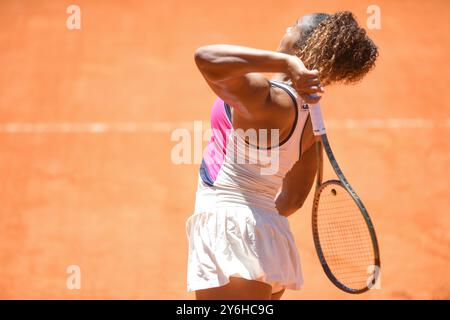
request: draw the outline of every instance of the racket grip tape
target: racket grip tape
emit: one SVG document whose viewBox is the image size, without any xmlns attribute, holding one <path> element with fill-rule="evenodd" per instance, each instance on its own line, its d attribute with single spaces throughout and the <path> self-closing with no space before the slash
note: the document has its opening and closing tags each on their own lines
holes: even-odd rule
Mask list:
<svg viewBox="0 0 450 320">
<path fill-rule="evenodd" d="M 320 136 L 326 133 L 326 131 L 324 123 L 320 105 L 321 104 L 317 103 L 315 104 L 309 104 L 309 111 L 311 119 L 313 130 L 314 135 L 316 136 Z"/>
</svg>

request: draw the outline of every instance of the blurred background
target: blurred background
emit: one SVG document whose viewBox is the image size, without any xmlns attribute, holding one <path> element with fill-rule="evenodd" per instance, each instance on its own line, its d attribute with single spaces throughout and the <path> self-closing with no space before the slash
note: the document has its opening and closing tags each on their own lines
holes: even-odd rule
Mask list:
<svg viewBox="0 0 450 320">
<path fill-rule="evenodd" d="M 201 44 L 230 43 L 275 50 L 285 29 L 304 13 L 351 10 L 364 27 L 368 18 L 367 7 L 374 4 L 381 8 L 381 29 L 367 30 L 381 50 L 378 65 L 361 84 L 350 87 L 329 87 L 322 103 L 333 149 L 347 177 L 363 199 L 373 219 L 380 243 L 382 269 L 381 288 L 359 296 L 352 296 L 339 291 L 326 278 L 317 259 L 312 240 L 310 220 L 311 198 L 290 220 L 302 260 L 305 280 L 304 290 L 286 292 L 286 299 L 450 299 L 450 217 L 448 213 L 450 104 L 445 94 L 450 78 L 448 65 L 450 2 L 446 0 L 334 1 L 269 0 L 189 1 L 174 0 L 156 1 L 134 0 L 125 1 L 1 0 L 0 9 L 0 299 L 192 299 L 194 295 L 186 292 L 187 241 L 184 222 L 193 211 L 198 165 L 174 165 L 171 160 L 171 132 L 177 128 L 191 129 L 193 121 L 203 121 L 208 127 L 209 111 L 215 98 L 194 65 L 193 53 Z M 67 29 L 68 8 L 73 3 L 81 9 L 81 29 Z M 73 290 L 67 287 L 69 265 L 80 266 L 82 288 Z"/>
</svg>

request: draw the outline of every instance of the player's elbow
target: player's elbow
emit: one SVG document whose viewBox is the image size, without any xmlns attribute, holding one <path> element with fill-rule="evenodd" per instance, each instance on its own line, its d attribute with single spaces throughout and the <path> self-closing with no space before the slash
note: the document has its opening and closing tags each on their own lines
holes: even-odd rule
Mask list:
<svg viewBox="0 0 450 320">
<path fill-rule="evenodd" d="M 218 80 L 220 73 L 220 60 L 217 54 L 216 49 L 214 49 L 214 46 L 203 46 L 196 49 L 194 56 L 195 62 L 198 68 L 203 75 L 210 80 Z"/>
<path fill-rule="evenodd" d="M 276 201 L 276 206 L 280 214 L 285 215 L 283 216 L 288 216 L 294 213 L 302 207 L 304 203 L 304 199 L 297 197 L 297 194 L 290 194 L 285 190 L 285 191 L 280 193 L 277 198 Z"/>
<path fill-rule="evenodd" d="M 296 209 L 297 210 L 298 210 L 303 207 L 305 201 L 303 200 L 305 199 L 300 199 L 302 200 L 297 200 L 294 205 Z"/>
<path fill-rule="evenodd" d="M 302 208 L 306 199 L 305 196 L 301 195 L 297 193 L 295 197 L 292 198 L 291 205 L 292 209 L 296 211 Z"/>
<path fill-rule="evenodd" d="M 194 54 L 194 58 L 197 65 L 198 66 L 205 64 L 205 63 L 207 60 L 208 54 L 206 49 L 204 48 L 206 47 L 200 47 L 198 48 L 197 48 Z"/>
<path fill-rule="evenodd" d="M 206 69 L 214 63 L 214 53 L 210 46 L 204 46 L 197 48 L 194 55 L 195 62 L 199 69 L 201 70 Z"/>
</svg>

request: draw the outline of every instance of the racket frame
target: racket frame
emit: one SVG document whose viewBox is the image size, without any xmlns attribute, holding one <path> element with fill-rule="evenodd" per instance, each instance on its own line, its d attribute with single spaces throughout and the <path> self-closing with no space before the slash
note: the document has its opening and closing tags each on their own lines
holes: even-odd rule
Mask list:
<svg viewBox="0 0 450 320">
<path fill-rule="evenodd" d="M 315 143 L 316 147 L 317 165 L 316 186 L 313 203 L 312 216 L 312 229 L 314 244 L 322 267 L 326 275 L 333 284 L 340 289 L 348 293 L 355 294 L 360 294 L 369 290 L 370 286 L 360 289 L 356 289 L 350 288 L 343 284 L 334 276 L 327 263 L 323 253 L 318 232 L 317 223 L 317 210 L 319 202 L 321 190 L 329 184 L 341 184 L 347 191 L 358 207 L 368 228 L 372 242 L 374 255 L 374 264 L 379 270 L 380 266 L 380 258 L 378 242 L 373 224 L 364 205 L 359 197 L 350 185 L 344 175 L 337 162 L 333 153 L 324 129 L 323 120 L 319 119 L 321 126 L 319 130 L 314 130 L 316 141 Z M 323 149 L 324 149 L 330 163 L 339 180 L 329 180 L 322 183 L 323 175 Z M 379 274 L 376 270 L 372 284 L 378 281 Z M 320 108 L 318 113 L 321 118 Z M 310 107 L 320 107 L 319 105 Z M 314 128 L 314 124 L 314 119 L 312 119 Z"/>
</svg>

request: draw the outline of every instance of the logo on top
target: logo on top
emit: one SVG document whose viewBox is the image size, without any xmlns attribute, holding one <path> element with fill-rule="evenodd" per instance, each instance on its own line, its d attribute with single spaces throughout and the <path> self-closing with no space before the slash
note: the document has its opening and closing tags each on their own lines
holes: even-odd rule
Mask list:
<svg viewBox="0 0 450 320">
<path fill-rule="evenodd" d="M 308 104 L 302 104 L 301 109 L 304 110 L 309 110 L 309 108 Z"/>
</svg>

